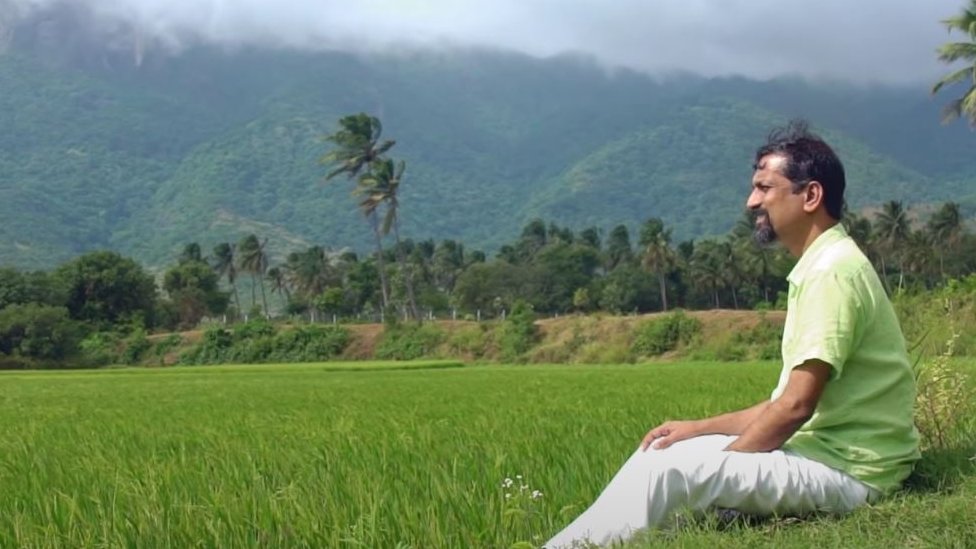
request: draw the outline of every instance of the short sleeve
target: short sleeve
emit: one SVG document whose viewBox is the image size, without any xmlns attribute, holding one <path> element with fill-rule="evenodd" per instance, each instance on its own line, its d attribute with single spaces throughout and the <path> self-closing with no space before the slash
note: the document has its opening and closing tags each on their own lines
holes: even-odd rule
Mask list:
<svg viewBox="0 0 976 549">
<path fill-rule="evenodd" d="M 862 305 L 856 281 L 829 271 L 812 273 L 798 286 L 795 299 L 790 301 L 789 306 L 794 308 L 795 324 L 783 346 L 785 366 L 789 369 L 802 365 L 806 361 L 816 359 L 830 364 L 834 371 L 832 379 L 840 376 L 858 337 Z"/>
</svg>

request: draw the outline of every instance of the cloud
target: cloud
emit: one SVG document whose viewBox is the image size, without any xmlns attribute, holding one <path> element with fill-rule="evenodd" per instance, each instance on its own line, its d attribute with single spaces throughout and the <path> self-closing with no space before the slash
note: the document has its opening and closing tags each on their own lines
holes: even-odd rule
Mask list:
<svg viewBox="0 0 976 549">
<path fill-rule="evenodd" d="M 628 67 L 652 73 L 684 71 L 711 76 L 736 74 L 760 79 L 788 75 L 831 78 L 856 82 L 913 83 L 931 80 L 947 70 L 936 61 L 934 48 L 950 39 L 939 21 L 962 10 L 962 0 L 821 0 L 817 2 L 758 0 L 499 0 L 361 0 L 341 2 L 334 0 L 0 0 L 0 22 L 13 16 L 21 18 L 62 4 L 83 5 L 107 30 L 128 26 L 174 50 L 193 43 L 362 51 L 473 46 L 499 48 L 543 56 L 582 51 L 609 65 Z"/>
</svg>

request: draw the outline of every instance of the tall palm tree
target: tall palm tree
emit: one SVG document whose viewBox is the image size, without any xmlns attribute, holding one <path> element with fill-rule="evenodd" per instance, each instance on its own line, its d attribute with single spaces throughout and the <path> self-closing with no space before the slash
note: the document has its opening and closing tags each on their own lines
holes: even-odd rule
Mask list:
<svg viewBox="0 0 976 549">
<path fill-rule="evenodd" d="M 960 98 L 952 100 L 943 110 L 943 121 L 948 122 L 961 117 L 967 117 L 972 126 L 976 126 L 976 0 L 970 0 L 968 4 L 959 15 L 947 19 L 941 22 L 946 26 L 948 32 L 959 31 L 968 37 L 970 41 L 946 43 L 937 50 L 939 60 L 949 64 L 960 60 L 966 63 L 965 67 L 958 69 L 943 77 L 933 86 L 932 93 L 937 94 L 943 87 L 965 81 L 969 86 Z"/>
<path fill-rule="evenodd" d="M 272 294 L 276 293 L 283 296 L 286 302 L 291 301 L 291 295 L 286 274 L 284 269 L 276 266 L 267 271 L 266 276 L 271 284 L 271 288 L 270 290 Z"/>
<path fill-rule="evenodd" d="M 268 257 L 265 251 L 267 240 L 260 241 L 256 235 L 251 234 L 243 238 L 238 246 L 239 262 L 240 270 L 250 274 L 252 279 L 252 308 L 256 303 L 255 287 L 260 286 L 265 317 L 269 314 L 264 284 L 264 276 L 268 268 Z"/>
<path fill-rule="evenodd" d="M 382 125 L 378 118 L 361 113 L 344 117 L 339 120 L 340 129 L 324 139 L 333 143 L 335 148 L 320 158 L 320 164 L 334 166 L 325 177 L 327 181 L 341 174 L 345 174 L 350 179 L 354 179 L 380 159 L 383 154 L 395 145 L 395 140 L 380 140 L 382 133 Z M 377 268 L 379 274 L 383 309 L 389 305 L 389 287 L 386 274 L 382 240 L 376 211 L 374 207 L 370 212 L 363 211 L 375 239 Z"/>
<path fill-rule="evenodd" d="M 374 162 L 380 159 L 381 155 L 387 151 L 395 145 L 395 140 L 385 140 L 381 142 L 382 125 L 378 118 L 369 115 L 364 112 L 340 118 L 339 123 L 341 129 L 324 139 L 335 144 L 336 148 L 322 156 L 319 161 L 323 164 L 336 166 L 326 176 L 327 181 L 341 174 L 345 174 L 351 179 L 356 177 Z"/>
<path fill-rule="evenodd" d="M 887 287 L 887 260 L 897 261 L 900 245 L 906 241 L 910 234 L 910 228 L 906 211 L 903 206 L 902 202 L 893 200 L 883 204 L 882 209 L 876 216 L 874 222 L 874 233 L 877 241 L 882 270 L 882 279 Z M 900 273 L 899 278 L 899 288 L 901 288 L 903 277 Z"/>
<path fill-rule="evenodd" d="M 615 269 L 618 265 L 629 262 L 633 257 L 633 252 L 630 241 L 629 232 L 626 225 L 621 224 L 613 228 L 610 233 L 605 248 L 605 271 L 609 272 Z"/>
<path fill-rule="evenodd" d="M 640 236 L 640 244 L 643 249 L 641 264 L 651 272 L 656 273 L 658 280 L 662 306 L 663 311 L 668 310 L 666 277 L 676 264 L 676 254 L 670 245 L 671 237 L 671 230 L 665 229 L 661 219 L 653 218 L 646 221 L 642 228 Z"/>
<path fill-rule="evenodd" d="M 224 242 L 215 246 L 213 250 L 213 263 L 212 267 L 219 277 L 226 277 L 231 285 L 233 289 L 234 302 L 236 311 L 240 314 L 240 302 L 238 290 L 236 284 L 237 269 L 236 252 L 236 245 Z"/>
<path fill-rule="evenodd" d="M 960 243 L 963 233 L 963 222 L 959 204 L 952 202 L 947 202 L 931 216 L 927 224 L 927 233 L 933 248 L 938 250 L 940 271 L 942 279 L 946 278 L 944 263 L 945 252 L 953 253 Z"/>
<path fill-rule="evenodd" d="M 720 289 L 726 284 L 727 278 L 722 267 L 721 253 L 716 242 L 711 240 L 703 240 L 694 247 L 690 263 L 692 279 L 702 288 L 708 288 L 711 292 L 715 309 L 720 307 Z"/>
<path fill-rule="evenodd" d="M 307 302 L 319 295 L 338 279 L 330 257 L 326 250 L 319 246 L 311 246 L 305 250 L 289 254 L 283 267 L 287 280 L 296 293 Z"/>
<path fill-rule="evenodd" d="M 381 229 L 382 235 L 387 235 L 393 229 L 397 259 L 404 276 L 410 312 L 416 320 L 420 318 L 415 299 L 413 284 L 413 270 L 407 263 L 404 254 L 399 232 L 399 207 L 398 194 L 405 167 L 405 161 L 395 162 L 389 159 L 384 159 L 375 162 L 369 171 L 360 177 L 356 193 L 362 196 L 360 206 L 364 213 L 375 214 L 380 204 L 385 204 L 386 210 Z"/>
</svg>

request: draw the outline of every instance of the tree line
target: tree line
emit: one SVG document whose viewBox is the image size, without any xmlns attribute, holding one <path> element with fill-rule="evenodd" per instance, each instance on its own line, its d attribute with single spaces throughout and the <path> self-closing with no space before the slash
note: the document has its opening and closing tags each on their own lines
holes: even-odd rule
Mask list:
<svg viewBox="0 0 976 549">
<path fill-rule="evenodd" d="M 761 248 L 752 241 L 753 220 L 745 214 L 726 236 L 673 243 L 670 230 L 657 218 L 648 219 L 634 233 L 623 223 L 606 232 L 594 226 L 577 231 L 538 219 L 526 224 L 517 238 L 488 258 L 484 252 L 467 250 L 462 242 L 401 239 L 393 245 L 362 256 L 352 251 L 313 246 L 290 252 L 279 264 L 271 264 L 267 242 L 252 233 L 236 243 L 220 242 L 205 255 L 197 242 L 186 245 L 173 264 L 158 278 L 133 260 L 109 251 L 89 252 L 50 271 L 25 272 L 9 268 L 0 269 L 0 355 L 56 361 L 66 358 L 88 335 L 102 331 L 191 329 L 207 318 L 237 320 L 249 315 L 291 318 L 380 320 L 385 314 L 409 319 L 417 309 L 420 317 L 499 318 L 520 301 L 545 315 L 601 311 L 618 314 L 687 309 L 783 307 L 787 275 L 796 260 L 779 248 Z M 976 273 L 976 237 L 965 225 L 957 203 L 944 203 L 924 219 L 892 200 L 872 214 L 846 213 L 843 223 L 874 264 L 890 293 L 921 292 Z"/>
</svg>

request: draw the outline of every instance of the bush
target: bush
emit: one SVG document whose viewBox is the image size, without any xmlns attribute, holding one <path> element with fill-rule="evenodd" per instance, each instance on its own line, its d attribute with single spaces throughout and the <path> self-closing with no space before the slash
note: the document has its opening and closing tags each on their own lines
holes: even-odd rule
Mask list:
<svg viewBox="0 0 976 549">
<path fill-rule="evenodd" d="M 96 332 L 91 334 L 80 342 L 81 361 L 83 365 L 91 367 L 99 367 L 117 363 L 121 360 L 118 352 L 119 342 L 118 335 L 113 332 Z"/>
<path fill-rule="evenodd" d="M 632 350 L 637 356 L 657 356 L 669 351 L 675 350 L 679 345 L 687 344 L 695 336 L 701 333 L 702 326 L 699 320 L 689 317 L 680 310 L 662 317 L 644 322 L 637 328 Z"/>
<path fill-rule="evenodd" d="M 121 356 L 121 360 L 124 364 L 131 365 L 137 364 L 152 346 L 144 329 L 136 328 L 124 341 L 124 347 Z"/>
<path fill-rule="evenodd" d="M 748 358 L 757 358 L 763 360 L 773 360 L 781 357 L 781 351 L 782 329 L 769 320 L 765 311 L 760 311 L 758 323 L 750 328 L 736 332 L 731 339 L 730 349 L 726 352 L 726 356 L 718 356 L 718 360 L 740 360 Z"/>
<path fill-rule="evenodd" d="M 537 331 L 534 323 L 535 315 L 532 305 L 520 300 L 515 302 L 510 314 L 500 327 L 498 341 L 501 360 L 508 362 L 515 362 L 522 359 L 524 355 L 537 340 Z"/>
<path fill-rule="evenodd" d="M 183 341 L 181 336 L 176 333 L 172 333 L 155 344 L 152 349 L 152 354 L 158 362 L 159 365 L 164 365 L 166 360 L 166 355 L 180 346 Z"/>
<path fill-rule="evenodd" d="M 69 360 L 76 358 L 80 350 L 81 326 L 70 319 L 67 308 L 35 304 L 12 305 L 0 310 L 0 356 L 4 357 L 6 366 L 14 368 L 65 366 Z"/>
<path fill-rule="evenodd" d="M 214 364 L 222 362 L 225 358 L 227 352 L 233 344 L 233 338 L 230 332 L 222 328 L 216 327 L 207 329 L 204 333 L 200 344 L 185 353 L 181 357 L 180 362 L 187 364 Z"/>
<path fill-rule="evenodd" d="M 337 326 L 304 326 L 279 332 L 273 325 L 264 320 L 256 320 L 235 326 L 232 332 L 217 327 L 205 331 L 202 343 L 181 357 L 181 363 L 188 364 L 290 362 L 303 362 L 327 360 L 339 355 L 349 343 L 351 336 L 347 329 Z"/>
<path fill-rule="evenodd" d="M 281 332 L 274 340 L 272 353 L 268 358 L 274 362 L 311 362 L 331 359 L 341 354 L 350 341 L 350 334 L 347 329 L 337 326 L 309 325 Z"/>
<path fill-rule="evenodd" d="M 489 353 L 490 349 L 491 339 L 487 324 L 479 323 L 471 326 L 466 326 L 451 333 L 448 337 L 446 343 L 448 352 L 451 357 L 462 357 L 474 359 L 478 359 L 485 358 Z"/>
<path fill-rule="evenodd" d="M 411 360 L 429 356 L 434 352 L 436 348 L 444 339 L 444 334 L 436 325 L 430 324 L 397 324 L 387 325 L 375 351 L 376 359 L 397 360 Z"/>
</svg>

